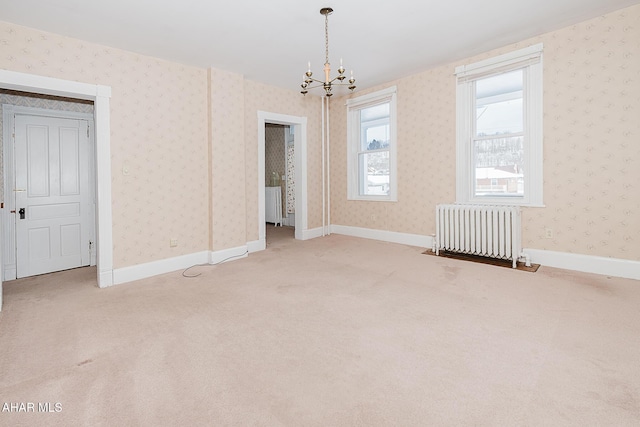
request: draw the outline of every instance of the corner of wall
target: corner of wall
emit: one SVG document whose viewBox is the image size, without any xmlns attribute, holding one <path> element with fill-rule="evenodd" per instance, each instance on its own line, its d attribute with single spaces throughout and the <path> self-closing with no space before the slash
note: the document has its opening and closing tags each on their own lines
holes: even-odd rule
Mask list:
<svg viewBox="0 0 640 427">
<path fill-rule="evenodd" d="M 210 236 L 210 250 L 217 251 L 246 245 L 246 240 L 245 147 L 244 122 L 245 113 L 244 98 L 244 79 L 242 75 L 210 68 L 208 81 L 209 89 L 209 127 L 210 131 L 209 152 L 209 174 L 210 216 L 209 220 Z"/>
</svg>

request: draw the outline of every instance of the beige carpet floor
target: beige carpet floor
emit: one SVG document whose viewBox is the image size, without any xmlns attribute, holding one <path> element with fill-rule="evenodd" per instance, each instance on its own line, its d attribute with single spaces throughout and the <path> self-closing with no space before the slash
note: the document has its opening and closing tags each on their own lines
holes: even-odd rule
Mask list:
<svg viewBox="0 0 640 427">
<path fill-rule="evenodd" d="M 199 277 L 185 278 L 178 272 L 99 290 L 95 285 L 95 268 L 84 268 L 4 283 L 4 308 L 0 315 L 0 403 L 35 403 L 35 412 L 0 412 L 0 425 L 154 426 L 159 425 L 270 426 L 640 426 L 640 282 L 542 267 L 533 273 L 420 254 L 419 248 L 336 235 L 305 241 L 292 240 L 292 229 L 270 230 L 268 249 L 237 261 L 189 269 Z M 49 403 L 52 412 L 37 412 L 39 403 Z"/>
</svg>

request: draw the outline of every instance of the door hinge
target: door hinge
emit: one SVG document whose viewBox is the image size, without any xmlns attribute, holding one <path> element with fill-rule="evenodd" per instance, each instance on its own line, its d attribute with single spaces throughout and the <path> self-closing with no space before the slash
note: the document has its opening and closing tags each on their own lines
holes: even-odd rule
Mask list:
<svg viewBox="0 0 640 427">
<path fill-rule="evenodd" d="M 87 125 L 87 138 L 89 138 L 89 128 Z"/>
</svg>

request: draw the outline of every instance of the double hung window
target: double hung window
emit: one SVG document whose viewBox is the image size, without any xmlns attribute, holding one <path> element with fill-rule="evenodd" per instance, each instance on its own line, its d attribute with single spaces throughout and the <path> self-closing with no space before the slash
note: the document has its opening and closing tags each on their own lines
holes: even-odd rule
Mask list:
<svg viewBox="0 0 640 427">
<path fill-rule="evenodd" d="M 348 198 L 354 200 L 372 200 L 393 201 L 397 200 L 396 191 L 397 186 L 396 177 L 396 88 L 391 88 L 360 97 L 347 100 L 348 166 Z"/>
<path fill-rule="evenodd" d="M 528 206 L 542 206 L 542 45 L 536 45 L 512 53 L 456 68 L 457 88 L 457 183 L 457 203 L 510 204 Z"/>
</svg>

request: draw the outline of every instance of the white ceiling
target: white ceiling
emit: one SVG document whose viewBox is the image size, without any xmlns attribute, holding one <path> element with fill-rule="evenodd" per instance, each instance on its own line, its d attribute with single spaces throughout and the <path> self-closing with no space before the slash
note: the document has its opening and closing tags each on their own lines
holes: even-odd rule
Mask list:
<svg viewBox="0 0 640 427">
<path fill-rule="evenodd" d="M 316 78 L 321 74 L 324 60 L 324 18 L 318 11 L 323 7 L 332 7 L 334 12 L 329 18 L 330 60 L 335 71 L 342 57 L 347 70 L 353 69 L 359 90 L 373 86 L 579 22 L 640 2 L 640 0 L 451 0 L 442 1 L 408 0 L 381 1 L 376 4 L 370 0 L 235 0 L 231 1 L 175 0 L 0 0 L 0 20 L 199 67 L 213 67 L 242 74 L 247 78 L 297 91 L 310 59 Z"/>
</svg>

